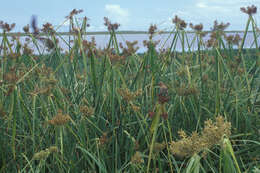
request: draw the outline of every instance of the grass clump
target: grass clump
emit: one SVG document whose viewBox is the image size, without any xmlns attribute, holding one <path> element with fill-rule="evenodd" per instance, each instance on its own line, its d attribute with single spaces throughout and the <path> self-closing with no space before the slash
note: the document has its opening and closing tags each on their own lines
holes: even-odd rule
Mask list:
<svg viewBox="0 0 260 173">
<path fill-rule="evenodd" d="M 26 39 L 23 43 L 18 35 L 13 38 L 8 37 L 15 25 L 0 22 L 2 31 L 0 46 L 0 172 L 166 172 L 258 172 L 260 161 L 259 130 L 260 126 L 259 47 L 259 31 L 253 16 L 257 11 L 255 5 L 240 9 L 249 16 L 244 33 L 239 35 L 229 34 L 225 31 L 230 24 L 215 21 L 210 32 L 204 32 L 202 24 L 188 24 L 177 16 L 173 19 L 173 28 L 166 40 L 157 40 L 157 36 L 161 34 L 156 25 L 151 25 L 148 32 L 148 38 L 142 45 L 148 49 L 143 53 L 137 53 L 139 45 L 137 41 L 119 43 L 117 38 L 120 25 L 104 18 L 105 25 L 108 29 L 109 39 L 105 48 L 98 47 L 94 38 L 88 37 L 88 17 L 83 17 L 81 21 L 77 16 L 83 11 L 74 9 L 66 18 L 64 22 L 69 22 L 69 42 L 58 31 L 60 25 L 56 27 L 48 23 L 39 28 L 35 17 L 32 18 L 31 29 L 27 24 L 24 29 Z M 251 47 L 245 48 L 247 34 L 252 34 Z M 61 42 L 68 46 L 68 50 L 62 50 Z M 193 34 L 187 32 L 188 25 L 193 30 Z M 210 34 L 209 40 L 205 40 L 206 34 Z M 181 46 L 181 51 L 177 51 L 177 45 Z"/>
</svg>

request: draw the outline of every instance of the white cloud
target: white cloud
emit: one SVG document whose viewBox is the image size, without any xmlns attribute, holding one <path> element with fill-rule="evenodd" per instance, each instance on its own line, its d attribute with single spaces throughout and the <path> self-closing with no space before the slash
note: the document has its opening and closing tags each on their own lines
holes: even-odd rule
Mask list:
<svg viewBox="0 0 260 173">
<path fill-rule="evenodd" d="M 120 5 L 114 4 L 107 4 L 106 6 L 105 4 L 105 9 L 108 13 L 108 17 L 113 20 L 116 20 L 113 22 L 118 22 L 123 25 L 127 24 L 129 20 L 129 17 L 130 15 L 128 10 L 120 7 Z"/>
<path fill-rule="evenodd" d="M 248 6 L 254 4 L 257 6 L 259 6 L 260 5 L 260 1 L 258 0 L 197 0 L 196 7 L 205 9 L 205 10 L 223 12 L 229 12 L 229 14 L 231 10 L 234 10 L 239 11 L 240 7 Z M 219 11 L 220 10 L 222 11 Z"/>
<path fill-rule="evenodd" d="M 201 22 L 206 25 L 204 25 L 206 29 L 210 29 L 212 25 L 214 20 L 218 20 L 219 22 L 223 22 L 225 23 L 230 21 L 231 25 L 228 29 L 232 30 L 233 29 L 243 29 L 244 25 L 245 24 L 247 19 L 247 15 L 241 13 L 240 8 L 250 6 L 254 4 L 258 7 L 260 7 L 260 0 L 196 0 L 194 3 L 189 5 L 182 9 L 182 11 L 187 12 L 190 14 L 188 15 L 181 15 L 179 16 L 185 20 L 185 21 L 190 20 L 196 24 Z M 259 14 L 256 14 L 255 16 L 256 20 L 258 18 Z M 178 13 L 174 11 L 173 14 L 177 14 L 178 16 Z"/>
<path fill-rule="evenodd" d="M 124 9 L 121 8 L 120 5 L 111 4 L 107 4 L 106 6 L 105 4 L 105 10 L 111 14 L 113 15 L 117 15 L 123 17 L 128 17 L 129 15 L 128 10 Z"/>
<path fill-rule="evenodd" d="M 196 4 L 196 7 L 201 8 L 206 8 L 207 6 L 204 2 L 200 2 Z"/>
</svg>

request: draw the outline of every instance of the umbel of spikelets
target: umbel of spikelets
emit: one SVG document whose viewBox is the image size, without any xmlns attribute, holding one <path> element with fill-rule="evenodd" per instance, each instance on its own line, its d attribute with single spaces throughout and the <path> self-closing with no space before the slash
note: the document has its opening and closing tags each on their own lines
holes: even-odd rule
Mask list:
<svg viewBox="0 0 260 173">
<path fill-rule="evenodd" d="M 222 138 L 224 135 L 229 136 L 230 136 L 231 132 L 231 123 L 229 122 L 225 122 L 224 118 L 222 116 L 218 116 L 217 118 L 216 116 L 216 122 L 213 123 L 212 120 L 209 120 L 205 121 L 205 125 L 203 130 L 202 130 L 201 134 L 194 132 L 190 135 L 192 136 L 187 136 L 185 132 L 182 130 L 178 132 L 181 138 L 178 142 L 172 141 L 171 144 L 170 149 L 173 154 L 181 158 L 190 157 L 194 155 L 194 154 L 198 154 L 199 152 L 204 151 L 211 148 L 215 145 L 220 143 Z"/>
<path fill-rule="evenodd" d="M 63 112 L 60 110 L 58 110 L 58 112 L 56 116 L 55 116 L 50 120 L 48 120 L 48 124 L 56 126 L 59 126 L 64 125 L 71 120 L 71 117 L 69 115 L 65 115 L 61 113 Z"/>
<path fill-rule="evenodd" d="M 59 150 L 58 149 L 56 146 L 50 146 L 50 147 L 44 150 L 42 150 L 34 154 L 33 159 L 38 160 L 42 160 L 47 159 L 48 156 L 52 153 L 58 153 Z"/>
</svg>

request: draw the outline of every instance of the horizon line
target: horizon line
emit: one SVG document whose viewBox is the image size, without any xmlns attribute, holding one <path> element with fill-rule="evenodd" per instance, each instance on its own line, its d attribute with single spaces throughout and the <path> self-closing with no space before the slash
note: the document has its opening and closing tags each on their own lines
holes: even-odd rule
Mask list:
<svg viewBox="0 0 260 173">
<path fill-rule="evenodd" d="M 115 31 L 116 34 L 149 34 L 149 32 L 147 31 L 137 31 L 129 30 L 126 30 L 122 31 Z M 108 35 L 111 33 L 108 31 L 88 31 L 90 32 L 85 31 L 82 35 Z M 5 33 L 7 37 L 14 36 L 21 36 L 21 37 L 33 35 L 34 33 L 15 32 L 8 32 L 10 33 Z M 160 31 L 155 33 L 156 34 L 171 34 L 171 33 L 175 34 L 177 32 L 175 31 Z M 75 33 L 71 32 L 55 32 L 55 35 L 72 35 Z M 240 30 L 231 30 L 227 31 L 223 31 L 226 33 L 243 33 L 246 31 Z M 50 35 L 51 34 L 44 33 L 42 32 L 37 35 L 44 36 Z M 190 32 L 189 30 L 184 32 L 188 33 L 196 33 L 196 31 L 191 31 Z M 212 31 L 201 31 L 203 32 L 210 33 L 214 31 Z M 0 33 L 0 37 L 3 37 L 4 33 Z M 255 32 L 253 31 L 247 31 L 250 32 Z M 255 31 L 258 33 L 259 33 L 259 31 Z"/>
</svg>

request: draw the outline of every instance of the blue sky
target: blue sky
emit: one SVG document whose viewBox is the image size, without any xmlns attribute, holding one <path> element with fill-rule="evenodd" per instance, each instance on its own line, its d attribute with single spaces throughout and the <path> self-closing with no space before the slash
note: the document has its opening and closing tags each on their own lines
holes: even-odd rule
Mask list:
<svg viewBox="0 0 260 173">
<path fill-rule="evenodd" d="M 220 22 L 228 22 L 232 23 L 228 30 L 243 30 L 246 24 L 247 16 L 240 12 L 240 7 L 250 6 L 253 4 L 258 7 L 258 14 L 254 16 L 258 23 L 260 19 L 260 0 L 185 0 L 181 1 L 173 0 L 111 0 L 98 0 L 94 1 L 86 0 L 8 0 L 6 1 L 2 0 L 0 10 L 0 19 L 11 24 L 13 22 L 17 24 L 15 31 L 22 31 L 22 27 L 30 22 L 31 15 L 36 15 L 38 19 L 38 24 L 41 25 L 44 23 L 49 22 L 55 25 L 62 23 L 73 8 L 85 10 L 78 16 L 81 17 L 87 16 L 90 20 L 89 22 L 90 26 L 89 31 L 105 31 L 103 17 L 109 17 L 114 22 L 119 22 L 121 25 L 120 30 L 147 30 L 150 24 L 157 24 L 158 28 L 162 30 L 168 30 L 172 28 L 171 18 L 177 15 L 189 23 L 191 22 L 195 24 L 203 23 L 205 29 L 210 29 L 214 20 L 218 20 Z M 68 28 L 64 25 L 63 29 Z"/>
</svg>

